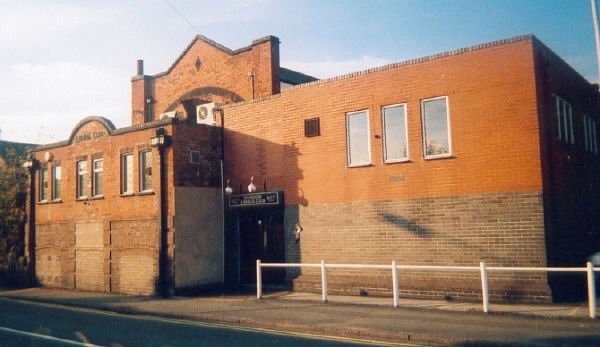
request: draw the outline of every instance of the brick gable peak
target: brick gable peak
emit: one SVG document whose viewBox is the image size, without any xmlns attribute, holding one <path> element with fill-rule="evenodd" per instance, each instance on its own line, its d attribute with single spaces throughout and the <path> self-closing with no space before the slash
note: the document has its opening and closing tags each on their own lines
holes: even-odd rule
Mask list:
<svg viewBox="0 0 600 347">
<path fill-rule="evenodd" d="M 182 52 L 165 72 L 159 73 L 152 77 L 158 77 L 169 74 L 186 55 L 189 51 L 196 43 L 197 41 L 201 41 L 231 56 L 244 52 L 251 50 L 253 46 L 261 44 L 266 42 L 270 42 L 279 43 L 280 41 L 278 37 L 271 35 L 269 35 L 253 40 L 250 45 L 233 50 L 222 45 L 213 40 L 210 39 L 205 36 L 198 34 L 194 38 L 186 47 Z"/>
</svg>

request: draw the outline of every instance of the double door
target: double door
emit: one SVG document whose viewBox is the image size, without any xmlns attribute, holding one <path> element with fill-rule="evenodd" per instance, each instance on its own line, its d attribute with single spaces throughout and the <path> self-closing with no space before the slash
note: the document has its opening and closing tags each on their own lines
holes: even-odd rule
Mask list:
<svg viewBox="0 0 600 347">
<path fill-rule="evenodd" d="M 256 262 L 258 258 L 262 262 L 269 263 L 278 263 L 285 262 L 284 247 L 284 236 L 283 215 L 282 211 L 276 210 L 248 210 L 239 214 L 240 268 L 240 280 L 242 284 L 256 284 Z M 263 284 L 281 284 L 285 279 L 285 269 L 272 268 L 270 269 L 263 269 L 262 274 Z"/>
</svg>

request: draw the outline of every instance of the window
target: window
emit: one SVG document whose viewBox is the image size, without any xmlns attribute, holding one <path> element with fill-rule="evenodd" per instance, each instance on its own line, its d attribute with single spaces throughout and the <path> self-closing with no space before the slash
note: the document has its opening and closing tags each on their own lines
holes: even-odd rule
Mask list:
<svg viewBox="0 0 600 347">
<path fill-rule="evenodd" d="M 41 168 L 40 166 L 40 187 L 39 200 L 42 201 L 47 201 L 48 199 L 48 186 L 49 184 L 48 169 L 46 166 L 42 166 Z"/>
<path fill-rule="evenodd" d="M 93 181 L 92 192 L 93 196 L 102 196 L 103 194 L 103 159 L 95 159 L 92 161 L 93 165 Z"/>
<path fill-rule="evenodd" d="M 53 169 L 53 173 L 52 177 L 53 181 L 52 188 L 52 197 L 55 201 L 61 199 L 61 168 L 60 164 L 54 164 Z"/>
<path fill-rule="evenodd" d="M 566 101 L 558 96 L 554 95 L 555 99 L 557 127 L 557 137 L 561 142 L 569 144 L 575 144 L 574 137 L 572 115 L 572 109 L 571 104 Z"/>
<path fill-rule="evenodd" d="M 77 198 L 83 198 L 87 197 L 88 193 L 87 180 L 88 168 L 87 161 L 82 160 L 77 162 Z"/>
<path fill-rule="evenodd" d="M 583 118 L 584 124 L 585 148 L 588 152 L 596 154 L 598 153 L 597 131 L 597 127 L 596 122 L 593 118 L 585 114 Z"/>
<path fill-rule="evenodd" d="M 320 136 L 320 118 L 316 117 L 318 118 L 305 119 L 304 122 L 304 127 L 305 137 L 313 137 Z"/>
<path fill-rule="evenodd" d="M 348 113 L 346 115 L 347 139 L 347 156 L 348 166 L 352 167 L 355 166 L 364 166 L 370 164 L 370 154 L 369 121 L 368 110 Z"/>
<path fill-rule="evenodd" d="M 425 158 L 432 158 L 447 157 L 451 155 L 451 145 L 450 130 L 448 108 L 448 101 L 446 96 L 422 101 L 423 142 L 424 148 Z"/>
<path fill-rule="evenodd" d="M 189 159 L 190 163 L 193 164 L 201 164 L 202 156 L 200 151 L 195 150 L 191 150 L 190 152 Z"/>
<path fill-rule="evenodd" d="M 121 194 L 132 194 L 134 189 L 133 184 L 133 156 L 130 152 L 121 156 Z"/>
<path fill-rule="evenodd" d="M 383 107 L 382 111 L 384 152 L 384 160 L 386 163 L 399 162 L 408 160 L 407 126 L 406 109 L 406 104 L 400 104 Z"/>
<path fill-rule="evenodd" d="M 139 172 L 140 180 L 140 191 L 152 191 L 152 151 L 141 151 L 140 154 L 140 168 Z"/>
</svg>

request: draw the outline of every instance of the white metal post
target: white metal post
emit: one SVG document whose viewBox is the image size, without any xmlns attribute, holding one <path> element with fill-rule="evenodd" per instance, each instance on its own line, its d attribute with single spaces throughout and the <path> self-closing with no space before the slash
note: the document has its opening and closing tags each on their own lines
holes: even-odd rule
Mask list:
<svg viewBox="0 0 600 347">
<path fill-rule="evenodd" d="M 392 262 L 392 270 L 393 290 L 393 307 L 397 307 L 399 306 L 398 299 L 398 284 L 397 267 L 396 262 L 394 259 Z"/>
<path fill-rule="evenodd" d="M 321 262 L 321 272 L 322 292 L 322 300 L 325 304 L 327 301 L 327 277 L 325 261 L 323 259 Z"/>
<path fill-rule="evenodd" d="M 598 65 L 599 71 L 599 75 L 600 73 L 600 32 L 598 20 L 598 15 L 597 11 L 596 0 L 590 0 L 593 19 L 594 32 L 595 36 L 596 48 L 596 57 Z"/>
<path fill-rule="evenodd" d="M 489 305 L 488 284 L 488 276 L 485 262 L 480 262 L 480 268 L 482 287 L 483 312 L 488 314 L 489 310 Z"/>
<path fill-rule="evenodd" d="M 261 260 L 259 259 L 257 259 L 256 268 L 257 288 L 257 299 L 261 299 L 262 295 L 262 284 L 261 265 Z"/>
<path fill-rule="evenodd" d="M 588 290 L 589 312 L 590 318 L 595 319 L 596 317 L 596 302 L 595 281 L 594 270 L 592 262 L 587 262 L 587 274 Z"/>
</svg>

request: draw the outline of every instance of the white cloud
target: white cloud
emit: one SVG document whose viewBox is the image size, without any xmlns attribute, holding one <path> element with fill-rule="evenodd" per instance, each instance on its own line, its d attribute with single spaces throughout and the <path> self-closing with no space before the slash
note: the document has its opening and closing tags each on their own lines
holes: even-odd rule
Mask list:
<svg viewBox="0 0 600 347">
<path fill-rule="evenodd" d="M 385 65 L 392 63 L 388 59 L 369 56 L 364 56 L 358 59 L 342 60 L 329 60 L 312 62 L 290 61 L 285 61 L 280 64 L 284 67 L 304 73 L 321 79 L 328 78 L 368 69 Z"/>
<path fill-rule="evenodd" d="M 129 72 L 112 69 L 101 69 L 97 67 L 71 62 L 59 62 L 46 65 L 23 63 L 13 65 L 5 79 L 11 82 L 0 84 L 0 125 L 3 139 L 25 142 L 39 142 L 58 141 L 66 139 L 75 125 L 84 117 L 90 115 L 98 115 L 103 116 L 122 126 L 129 123 L 130 95 Z"/>
<path fill-rule="evenodd" d="M 108 6 L 104 7 L 78 4 L 64 4 L 53 2 L 15 2 L 5 6 L 0 14 L 0 20 L 2 24 L 0 42 L 5 43 L 6 41 L 21 44 L 25 41 L 29 41 L 44 45 L 44 38 L 50 37 L 60 34 L 67 34 L 79 29 L 105 27 L 112 24 L 117 24 L 123 12 L 123 8 Z"/>
</svg>

